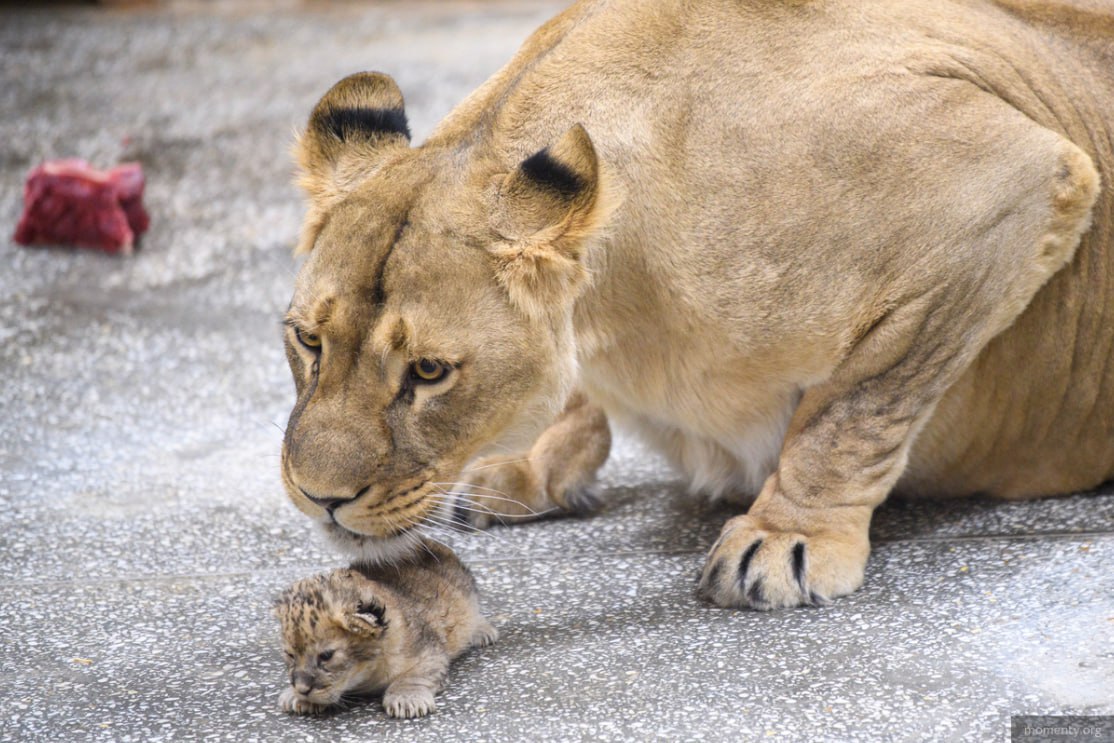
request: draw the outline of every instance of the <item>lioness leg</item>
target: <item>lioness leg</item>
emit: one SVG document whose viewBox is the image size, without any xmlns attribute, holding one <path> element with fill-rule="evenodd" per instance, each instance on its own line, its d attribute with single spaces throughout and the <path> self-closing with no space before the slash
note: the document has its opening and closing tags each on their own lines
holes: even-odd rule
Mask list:
<svg viewBox="0 0 1114 743">
<path fill-rule="evenodd" d="M 881 297 L 860 309 L 847 349 L 827 381 L 806 390 L 791 422 L 775 474 L 770 476 L 748 514 L 729 520 L 709 555 L 700 584 L 700 594 L 720 605 L 763 609 L 821 603 L 859 588 L 869 552 L 868 530 L 873 509 L 883 501 L 905 468 L 914 439 L 945 392 L 974 361 L 983 347 L 1017 318 L 1041 286 L 1070 260 L 1089 221 L 1089 213 L 1098 192 L 1098 176 L 1089 158 L 1075 146 L 992 99 L 976 108 L 983 126 L 962 131 L 990 157 L 969 164 L 960 153 L 936 153 L 941 169 L 956 174 L 957 196 L 944 189 L 932 194 L 941 212 L 954 219 L 945 233 L 926 235 L 936 246 L 927 248 L 888 285 L 879 284 Z M 965 212 L 959 196 L 976 192 L 972 183 L 985 190 L 987 197 Z"/>
<path fill-rule="evenodd" d="M 480 528 L 502 521 L 507 517 L 516 522 L 540 517 L 557 510 L 578 515 L 593 510 L 600 504 L 595 475 L 609 455 L 611 439 L 607 418 L 602 410 L 590 404 L 582 393 L 573 394 L 560 415 L 541 435 L 528 452 L 483 458 L 466 468 L 460 490 L 470 493 L 467 500 L 458 501 L 457 518 Z"/>
</svg>

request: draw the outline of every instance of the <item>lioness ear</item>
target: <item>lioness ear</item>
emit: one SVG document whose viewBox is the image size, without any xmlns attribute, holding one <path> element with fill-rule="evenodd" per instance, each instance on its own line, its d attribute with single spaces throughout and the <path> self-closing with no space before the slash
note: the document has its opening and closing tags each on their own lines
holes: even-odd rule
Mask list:
<svg viewBox="0 0 1114 743">
<path fill-rule="evenodd" d="M 294 151 L 300 170 L 299 184 L 310 197 L 311 203 L 297 254 L 310 251 L 328 203 L 352 189 L 388 152 L 409 146 L 410 134 L 401 91 L 390 76 L 373 72 L 361 72 L 346 77 L 334 85 L 320 100 L 312 111 L 305 131 L 296 141 Z"/>
<path fill-rule="evenodd" d="M 574 298 L 586 272 L 581 260 L 587 239 L 597 232 L 613 209 L 606 194 L 600 164 L 588 134 L 580 124 L 574 126 L 555 143 L 526 158 L 515 170 L 496 183 L 491 224 L 502 240 L 492 251 L 499 261 L 498 277 L 517 305 L 532 315 L 539 315 Z"/>
</svg>

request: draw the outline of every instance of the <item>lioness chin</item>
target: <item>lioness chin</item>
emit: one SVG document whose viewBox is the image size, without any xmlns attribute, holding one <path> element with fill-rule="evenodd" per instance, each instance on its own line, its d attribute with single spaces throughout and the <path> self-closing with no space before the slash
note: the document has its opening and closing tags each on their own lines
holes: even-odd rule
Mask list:
<svg viewBox="0 0 1114 743">
<path fill-rule="evenodd" d="M 298 393 L 283 445 L 282 476 L 293 503 L 364 559 L 390 559 L 415 545 L 419 528 L 456 516 L 478 521 L 595 506 L 593 483 L 610 445 L 607 416 L 643 434 L 710 496 L 754 496 L 749 512 L 728 521 L 707 559 L 700 593 L 718 605 L 769 608 L 820 603 L 855 590 L 863 581 L 871 513 L 892 492 L 1025 498 L 1088 489 L 1114 475 L 1114 269 L 1110 260 L 1114 199 L 1099 184 L 1113 180 L 1114 17 L 1066 3 L 915 1 L 833 2 L 579 2 L 533 34 L 513 60 L 453 111 L 422 146 L 411 146 L 401 92 L 387 75 L 363 72 L 338 82 L 318 103 L 296 148 L 309 207 L 298 251 L 307 253 L 287 316 L 286 346 Z M 460 479 L 474 495 L 465 502 L 450 494 Z"/>
</svg>

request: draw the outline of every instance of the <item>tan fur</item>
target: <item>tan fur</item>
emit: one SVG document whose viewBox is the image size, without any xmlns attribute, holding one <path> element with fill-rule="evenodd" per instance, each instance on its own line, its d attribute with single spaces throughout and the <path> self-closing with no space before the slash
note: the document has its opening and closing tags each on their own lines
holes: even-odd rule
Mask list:
<svg viewBox="0 0 1114 743">
<path fill-rule="evenodd" d="M 435 709 L 434 695 L 441 689 L 451 661 L 470 647 L 490 645 L 499 634 L 480 613 L 474 579 L 451 551 L 427 540 L 417 554 L 387 569 L 368 567 L 338 570 L 299 581 L 285 591 L 274 606 L 281 624 L 283 644 L 290 684 L 279 697 L 282 710 L 299 714 L 315 714 L 371 693 L 383 693 L 383 707 L 391 717 L 413 717 L 427 714 Z"/>
<path fill-rule="evenodd" d="M 1110 259 L 1114 212 L 1110 111 L 1114 106 L 1114 20 L 1095 4 L 929 0 L 636 2 L 581 1 L 533 35 L 511 62 L 456 109 L 421 147 L 358 144 L 349 169 L 334 178 L 337 144 L 304 139 L 299 161 L 325 196 L 311 192 L 312 252 L 299 277 L 291 314 L 300 319 L 331 306 L 317 388 L 311 395 L 311 357 L 293 350 L 302 412 L 292 417 L 283 464 L 292 499 L 311 517 L 328 523 L 328 512 L 303 493 L 342 499 L 330 527 L 362 546 L 386 544 L 436 510 L 431 481 L 454 481 L 465 463 L 486 451 L 503 456 L 464 477 L 531 505 L 561 504 L 563 494 L 539 495 L 542 477 L 571 462 L 569 482 L 590 484 L 602 450 L 598 414 L 565 417 L 543 447 L 551 456 L 492 449 L 552 418 L 576 385 L 614 420 L 645 434 L 711 496 L 757 496 L 749 512 L 729 522 L 706 563 L 701 592 L 719 605 L 766 608 L 824 601 L 856 589 L 863 579 L 871 511 L 891 492 L 1024 498 L 1090 488 L 1114 475 L 1114 266 Z M 461 360 L 454 377 L 404 409 L 393 403 L 402 370 L 423 354 Z M 579 186 L 558 198 L 530 177 L 529 156 L 545 146 Z M 387 289 L 379 306 L 368 302 L 369 288 L 380 276 Z M 362 97 L 361 106 L 388 106 L 394 93 Z"/>
<path fill-rule="evenodd" d="M 482 529 L 496 523 L 520 522 L 543 516 L 557 509 L 568 513 L 582 514 L 597 508 L 599 499 L 594 475 L 605 462 L 610 451 L 611 436 L 606 417 L 598 407 L 591 405 L 582 393 L 576 393 L 570 399 L 562 413 L 535 441 L 529 452 L 481 458 L 465 469 L 463 489 L 469 496 L 469 502 L 458 507 L 458 518 Z"/>
</svg>

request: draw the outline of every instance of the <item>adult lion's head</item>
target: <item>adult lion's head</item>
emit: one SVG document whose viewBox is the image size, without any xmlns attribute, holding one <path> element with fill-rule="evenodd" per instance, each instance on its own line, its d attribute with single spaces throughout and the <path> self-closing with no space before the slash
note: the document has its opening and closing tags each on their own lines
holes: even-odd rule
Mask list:
<svg viewBox="0 0 1114 743">
<path fill-rule="evenodd" d="M 339 81 L 317 104 L 295 149 L 310 204 L 298 251 L 309 255 L 299 273 L 286 321 L 285 348 L 298 392 L 283 441 L 282 478 L 292 502 L 350 550 L 368 559 L 384 559 L 410 548 L 418 526 L 444 517 L 448 508 L 441 491 L 455 481 L 465 463 L 486 447 L 533 426 L 544 425 L 569 391 L 575 368 L 570 309 L 586 277 L 581 257 L 587 240 L 606 216 L 598 160 L 586 132 L 576 125 L 550 146 L 518 162 L 523 153 L 504 153 L 465 143 L 411 147 L 401 93 L 390 77 L 364 72 Z"/>
</svg>

